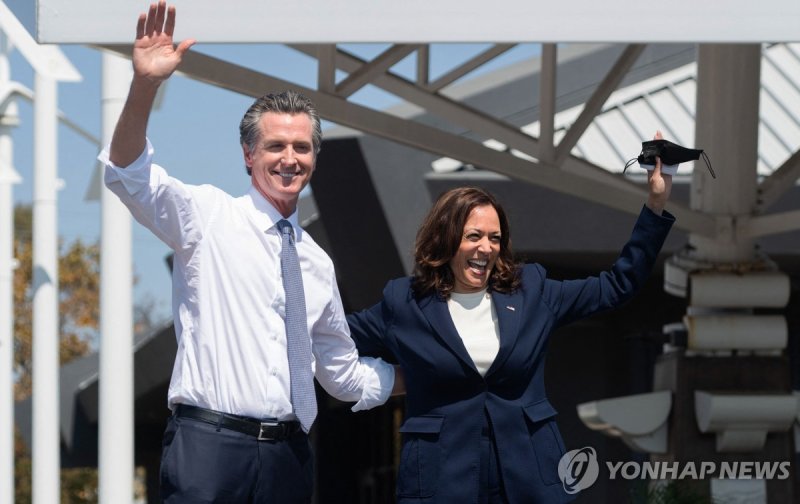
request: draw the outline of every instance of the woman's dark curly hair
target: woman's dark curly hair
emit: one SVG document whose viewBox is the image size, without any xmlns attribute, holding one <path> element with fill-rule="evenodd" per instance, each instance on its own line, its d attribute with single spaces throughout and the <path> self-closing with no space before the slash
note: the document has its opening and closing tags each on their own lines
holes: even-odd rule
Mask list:
<svg viewBox="0 0 800 504">
<path fill-rule="evenodd" d="M 441 195 L 431 209 L 417 233 L 414 254 L 415 263 L 412 286 L 416 296 L 421 297 L 434 292 L 447 300 L 454 287 L 454 276 L 449 264 L 461 244 L 465 225 L 472 210 L 476 207 L 491 205 L 497 212 L 500 224 L 500 251 L 493 269 L 490 274 L 488 285 L 491 290 L 506 293 L 512 292 L 520 286 L 519 267 L 513 258 L 508 221 L 505 212 L 493 196 L 481 188 L 463 187 L 451 190 Z"/>
</svg>

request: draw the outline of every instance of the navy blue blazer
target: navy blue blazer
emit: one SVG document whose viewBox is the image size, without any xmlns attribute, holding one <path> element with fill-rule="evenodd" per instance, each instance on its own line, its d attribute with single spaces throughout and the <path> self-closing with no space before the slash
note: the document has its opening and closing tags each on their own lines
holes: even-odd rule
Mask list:
<svg viewBox="0 0 800 504">
<path fill-rule="evenodd" d="M 400 504 L 420 503 L 463 504 L 478 502 L 481 431 L 486 410 L 493 426 L 504 489 L 510 504 L 563 503 L 575 498 L 564 492 L 556 467 L 565 450 L 544 385 L 544 365 L 549 333 L 563 324 L 619 305 L 632 297 L 648 276 L 675 218 L 666 212 L 661 217 L 644 207 L 637 221 L 631 237 L 610 270 L 586 279 L 562 281 L 548 279 L 544 268 L 536 263 L 523 266 L 521 287 L 513 294 L 491 293 L 498 320 L 500 336 L 499 352 L 485 376 L 480 376 L 452 321 L 446 301 L 436 294 L 417 299 L 412 292 L 410 277 L 393 280 L 386 285 L 381 303 L 347 317 L 360 354 L 378 356 L 402 366 L 406 382 L 406 418 L 400 429 L 403 439 L 397 483 L 397 499 Z"/>
</svg>

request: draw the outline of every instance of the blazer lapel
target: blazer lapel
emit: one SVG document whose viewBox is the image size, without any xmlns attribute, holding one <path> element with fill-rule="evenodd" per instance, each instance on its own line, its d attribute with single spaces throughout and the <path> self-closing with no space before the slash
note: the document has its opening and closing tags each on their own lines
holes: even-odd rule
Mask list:
<svg viewBox="0 0 800 504">
<path fill-rule="evenodd" d="M 434 294 L 427 296 L 419 301 L 419 306 L 424 315 L 434 330 L 445 344 L 465 363 L 477 373 L 477 370 L 472 359 L 466 349 L 461 338 L 458 333 L 452 320 L 446 301 Z"/>
<path fill-rule="evenodd" d="M 493 291 L 491 294 L 498 319 L 500 338 L 500 344 L 498 353 L 493 363 L 487 371 L 486 376 L 487 377 L 501 367 L 510 355 L 519 333 L 519 322 L 522 315 L 522 297 L 520 293 L 510 294 L 505 294 Z"/>
</svg>

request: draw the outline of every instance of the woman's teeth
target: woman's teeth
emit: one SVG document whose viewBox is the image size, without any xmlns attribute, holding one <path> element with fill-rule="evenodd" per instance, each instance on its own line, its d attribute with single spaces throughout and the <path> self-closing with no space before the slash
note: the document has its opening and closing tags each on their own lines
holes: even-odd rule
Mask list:
<svg viewBox="0 0 800 504">
<path fill-rule="evenodd" d="M 488 262 L 487 260 L 468 260 L 468 265 L 479 273 L 483 273 L 486 269 Z"/>
</svg>

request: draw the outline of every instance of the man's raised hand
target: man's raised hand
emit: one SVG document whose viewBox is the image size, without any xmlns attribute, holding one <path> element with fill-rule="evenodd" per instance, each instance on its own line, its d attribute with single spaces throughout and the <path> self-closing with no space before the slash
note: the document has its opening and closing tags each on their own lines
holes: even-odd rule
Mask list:
<svg viewBox="0 0 800 504">
<path fill-rule="evenodd" d="M 165 0 L 161 0 L 156 4 L 151 4 L 147 13 L 141 13 L 138 19 L 136 39 L 133 50 L 133 62 L 135 78 L 143 78 L 157 85 L 170 77 L 180 63 L 183 56 L 186 52 L 196 41 L 192 39 L 183 40 L 176 48 L 173 41 L 176 16 L 176 10 L 174 6 L 168 7 Z"/>
</svg>

